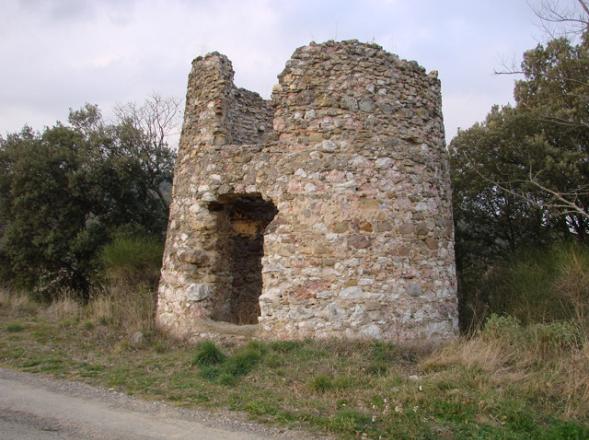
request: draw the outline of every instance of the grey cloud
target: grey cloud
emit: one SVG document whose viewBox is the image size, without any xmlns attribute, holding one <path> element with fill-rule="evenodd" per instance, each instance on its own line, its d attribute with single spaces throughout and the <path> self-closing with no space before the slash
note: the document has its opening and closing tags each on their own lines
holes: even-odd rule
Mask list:
<svg viewBox="0 0 589 440">
<path fill-rule="evenodd" d="M 535 45 L 532 13 L 523 2 L 500 0 L 489 2 L 421 0 L 412 2 L 397 0 L 341 0 L 282 2 L 271 0 L 147 0 L 138 2 L 130 0 L 8 0 L 0 21 L 0 59 L 8 60 L 0 71 L 0 133 L 18 129 L 28 122 L 40 128 L 64 117 L 68 108 L 91 102 L 100 104 L 106 116 L 116 102 L 140 101 L 153 92 L 184 98 L 187 75 L 192 58 L 215 49 L 229 56 L 236 71 L 236 83 L 268 97 L 278 74 L 295 48 L 314 40 L 357 38 L 364 41 L 374 41 L 405 58 L 417 60 L 429 70 L 437 69 L 443 82 L 444 106 L 448 137 L 454 134 L 457 126 L 466 127 L 485 116 L 492 103 L 505 103 L 511 99 L 513 79 L 494 77 L 492 72 L 501 56 L 519 58 L 522 51 Z"/>
</svg>

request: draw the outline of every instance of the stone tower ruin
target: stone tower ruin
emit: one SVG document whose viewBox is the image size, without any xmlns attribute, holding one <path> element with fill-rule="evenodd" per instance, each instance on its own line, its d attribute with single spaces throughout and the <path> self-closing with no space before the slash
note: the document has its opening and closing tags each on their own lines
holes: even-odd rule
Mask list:
<svg viewBox="0 0 589 440">
<path fill-rule="evenodd" d="M 416 63 L 402 60 L 373 44 L 348 41 L 309 45 L 296 50 L 279 77 L 270 101 L 234 85 L 232 63 L 218 52 L 194 59 L 189 77 L 185 115 L 175 173 L 172 204 L 158 298 L 157 325 L 178 338 L 202 335 L 215 321 L 252 326 L 260 337 L 283 338 L 326 337 L 374 338 L 400 341 L 451 338 L 457 330 L 457 302 L 450 186 L 441 107 L 440 83 L 435 73 L 428 74 Z"/>
</svg>

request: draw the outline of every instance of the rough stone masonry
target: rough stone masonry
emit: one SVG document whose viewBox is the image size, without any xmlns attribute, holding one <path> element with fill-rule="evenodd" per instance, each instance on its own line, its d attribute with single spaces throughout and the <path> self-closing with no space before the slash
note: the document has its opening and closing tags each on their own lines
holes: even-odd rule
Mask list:
<svg viewBox="0 0 589 440">
<path fill-rule="evenodd" d="M 214 321 L 256 326 L 258 336 L 272 338 L 339 337 L 388 339 L 398 341 L 447 339 L 457 333 L 457 301 L 450 186 L 441 107 L 440 83 L 435 72 L 428 74 L 417 63 L 405 61 L 375 45 L 353 41 L 312 44 L 297 49 L 279 76 L 270 101 L 234 85 L 232 63 L 218 52 L 194 59 L 189 78 L 184 121 L 174 179 L 173 197 L 157 306 L 157 325 L 174 336 L 188 338 L 198 335 Z"/>
</svg>

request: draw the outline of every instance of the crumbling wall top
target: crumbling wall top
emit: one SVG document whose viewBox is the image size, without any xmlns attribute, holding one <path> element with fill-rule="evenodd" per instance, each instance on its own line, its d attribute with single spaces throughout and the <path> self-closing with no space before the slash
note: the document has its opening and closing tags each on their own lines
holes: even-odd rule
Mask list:
<svg viewBox="0 0 589 440">
<path fill-rule="evenodd" d="M 234 71 L 231 61 L 225 56 L 215 51 L 204 56 L 200 56 L 193 60 L 191 72 L 189 76 L 183 132 L 180 147 L 180 156 L 185 149 L 202 148 L 209 146 L 218 146 L 230 144 L 260 144 L 270 135 L 272 126 L 272 109 L 269 101 L 264 100 L 260 95 L 242 88 L 237 88 L 234 84 Z"/>
<path fill-rule="evenodd" d="M 427 142 L 436 147 L 444 147 L 441 113 L 440 83 L 435 72 L 428 73 L 414 61 L 405 61 L 374 44 L 361 43 L 356 40 L 338 42 L 330 41 L 320 44 L 313 43 L 296 49 L 279 78 L 279 83 L 273 88 L 272 99 L 275 108 L 274 129 L 280 142 L 284 145 L 308 144 L 329 139 L 333 141 L 346 139 L 351 142 L 358 140 L 365 142 L 382 140 L 382 132 L 388 132 L 389 136 L 419 144 Z"/>
</svg>

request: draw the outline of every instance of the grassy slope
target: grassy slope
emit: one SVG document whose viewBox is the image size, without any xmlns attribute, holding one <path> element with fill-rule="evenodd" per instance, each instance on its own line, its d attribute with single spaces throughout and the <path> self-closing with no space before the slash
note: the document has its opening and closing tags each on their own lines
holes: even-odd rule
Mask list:
<svg viewBox="0 0 589 440">
<path fill-rule="evenodd" d="M 221 407 L 245 411 L 258 420 L 335 433 L 339 438 L 428 439 L 589 439 L 589 351 L 565 329 L 530 333 L 524 329 L 515 329 L 504 323 L 475 339 L 461 341 L 429 354 L 400 349 L 388 344 L 334 341 L 225 344 L 220 347 L 221 355 L 212 344 L 193 347 L 170 341 L 152 331 L 140 346 L 131 347 L 127 332 L 107 318 L 85 314 L 75 307 L 63 307 L 59 313 L 38 307 L 24 301 L 11 302 L 0 297 L 0 365 L 28 372 L 41 373 L 113 388 L 147 399 L 166 400 L 180 406 Z"/>
</svg>

